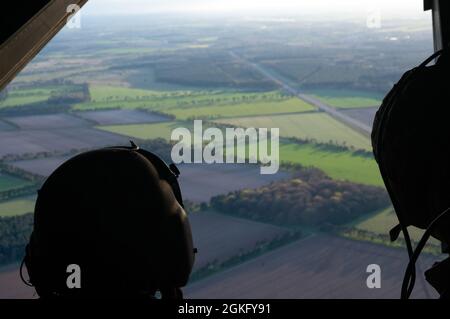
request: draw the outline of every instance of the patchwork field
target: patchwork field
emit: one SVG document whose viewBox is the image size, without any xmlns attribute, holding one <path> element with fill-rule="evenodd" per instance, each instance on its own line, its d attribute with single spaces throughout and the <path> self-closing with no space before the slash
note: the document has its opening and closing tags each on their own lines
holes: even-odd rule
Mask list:
<svg viewBox="0 0 450 319">
<path fill-rule="evenodd" d="M 106 125 L 129 124 L 152 123 L 168 121 L 168 117 L 162 115 L 135 110 L 107 110 L 105 111 L 95 111 L 77 112 L 76 115 L 84 119 L 88 120 L 92 122 L 96 125 Z"/>
<path fill-rule="evenodd" d="M 292 143 L 280 143 L 280 161 L 293 163 L 316 167 L 322 170 L 333 178 L 378 186 L 384 185 L 379 172 L 377 164 L 373 159 L 354 155 L 350 152 L 334 152 L 322 147 L 306 144 L 300 145 Z M 104 126 L 98 128 L 111 132 L 133 138 L 148 139 L 160 137 L 169 140 L 173 129 L 187 125 L 176 122 L 154 124 L 134 125 Z"/>
<path fill-rule="evenodd" d="M 290 113 L 311 111 L 316 110 L 312 106 L 298 99 L 285 97 L 278 91 L 268 92 L 241 93 L 237 92 L 205 91 L 156 91 L 119 87 L 97 86 L 91 86 L 91 102 L 81 103 L 74 106 L 74 110 L 97 110 L 105 108 L 112 108 L 131 109 L 142 108 L 162 112 L 173 115 L 182 120 L 194 117 L 212 118 L 246 116 L 283 113 Z"/>
<path fill-rule="evenodd" d="M 26 186 L 31 185 L 31 182 L 0 172 L 0 192 L 19 188 Z"/>
<path fill-rule="evenodd" d="M 23 130 L 42 130 L 61 129 L 77 127 L 86 127 L 90 124 L 86 121 L 71 115 L 62 113 L 60 114 L 38 115 L 26 116 L 10 117 L 4 118 L 4 119 L 13 124 L 19 128 Z"/>
<path fill-rule="evenodd" d="M 388 92 L 404 71 L 415 65 L 433 50 L 429 21 L 410 19 L 389 22 L 380 32 L 343 21 L 326 22 L 324 16 L 313 19 L 269 19 L 255 15 L 250 19 L 231 18 L 203 19 L 196 17 L 116 17 L 112 26 L 106 18 L 79 32 L 63 32 L 23 70 L 0 96 L 0 118 L 0 135 L 0 159 L 27 171 L 47 176 L 68 158 L 63 155 L 80 150 L 115 145 L 129 145 L 130 138 L 143 145 L 140 139 L 169 138 L 174 128 L 181 127 L 191 129 L 193 117 L 209 120 L 204 126 L 213 125 L 212 121 L 252 127 L 281 128 L 280 161 L 320 168 L 332 178 L 383 187 L 378 168 L 370 153 L 370 139 L 354 131 L 369 132 L 368 127 L 351 121 L 349 116 L 370 126 L 383 95 L 368 92 Z M 288 233 L 282 228 L 226 216 L 211 211 L 190 215 L 194 238 L 198 251 L 196 270 L 214 261 L 247 260 L 241 264 L 227 263 L 214 276 L 199 279 L 204 272 L 198 272 L 194 283 L 185 290 L 187 298 L 334 298 L 398 298 L 407 258 L 405 251 L 369 242 L 347 239 L 320 232 L 312 225 L 316 216 L 305 217 L 302 234 L 311 236 L 292 243 L 289 236 L 283 237 L 276 249 L 242 257 L 243 253 L 264 241 Z M 292 176 L 286 169 L 275 175 L 260 175 L 260 166 L 236 165 L 189 165 L 180 165 L 180 181 L 185 198 L 196 203 L 207 202 L 213 196 L 247 188 L 259 187 Z M 318 204 L 304 207 L 313 209 L 318 205 L 331 212 L 356 206 L 341 202 L 342 195 L 357 203 L 361 201 L 360 185 L 344 187 L 354 194 L 335 192 L 336 182 L 324 182 L 323 194 L 299 193 L 299 202 Z M 293 204 L 289 194 L 298 185 L 302 191 L 301 181 L 294 180 L 290 183 L 276 185 L 270 194 L 262 190 L 245 199 L 251 192 L 242 192 L 232 208 L 239 212 L 255 200 L 266 203 L 265 209 Z M 13 228 L 0 233 L 0 263 L 18 262 L 17 248 L 23 252 L 25 222 L 16 226 L 1 218 Z M 0 268 L 0 299 L 33 297 L 33 289 L 21 283 L 16 265 Z M 365 214 L 366 219 L 344 220 L 352 231 L 354 227 L 384 234 L 395 221 L 390 211 Z M 34 197 L 4 197 L 0 205 L 0 217 L 25 214 L 34 208 Z M 382 289 L 366 288 L 367 265 L 376 263 L 382 267 Z M 436 297 L 421 276 L 417 281 L 414 297 Z M 422 274 L 435 259 L 424 253 L 418 264 L 418 274 Z M 317 100 L 337 109 L 348 117 L 330 117 L 317 109 L 334 114 Z M 0 177 L 0 190 L 25 182 Z M 330 145 L 330 142 L 368 151 L 357 152 Z M 155 149 L 166 151 L 168 146 L 155 141 Z M 39 159 L 16 161 L 20 156 L 2 157 L 9 154 Z M 309 139 L 309 143 L 295 142 L 286 137 Z M 68 113 L 37 116 L 24 116 L 61 111 Z M 305 93 L 317 108 L 304 102 Z M 383 196 L 375 190 L 374 203 Z M 340 217 L 336 215 L 329 221 L 338 223 Z M 296 220 L 296 216 L 285 214 L 288 220 Z M 341 215 L 356 216 L 349 211 Z M 369 198 L 366 205 L 373 207 Z M 274 195 L 273 206 L 269 199 Z"/>
<path fill-rule="evenodd" d="M 356 108 L 373 107 L 380 106 L 383 96 L 375 93 L 351 90 L 333 89 L 318 89 L 314 90 L 308 90 L 304 92 L 315 97 L 322 101 L 323 103 L 327 104 L 336 108 Z"/>
<path fill-rule="evenodd" d="M 371 146 L 368 138 L 339 122 L 328 115 L 323 113 L 313 113 L 311 114 L 296 114 L 286 115 L 264 116 L 251 117 L 228 119 L 217 120 L 218 123 L 225 124 L 230 124 L 234 126 L 241 127 L 272 128 L 279 128 L 281 137 L 292 137 L 315 140 L 319 142 L 327 143 L 332 142 L 341 145 L 345 145 L 352 146 L 357 149 L 371 150 Z"/>
<path fill-rule="evenodd" d="M 124 137 L 99 130 L 88 128 L 70 128 L 68 129 L 55 129 L 47 131 L 41 130 L 26 130 L 11 132 L 0 132 L 0 157 L 10 154 L 19 154 L 59 151 L 70 151 L 74 149 L 82 149 L 110 145 L 120 145 L 129 143 L 128 139 Z"/>
<path fill-rule="evenodd" d="M 355 109 L 341 110 L 341 112 L 371 127 L 373 126 L 374 118 L 375 120 L 375 115 L 379 108 L 380 107 L 369 107 L 365 108 L 359 108 Z"/>
<path fill-rule="evenodd" d="M 28 213 L 32 213 L 34 211 L 35 197 L 23 197 L 25 198 L 20 198 L 3 202 L 0 202 L 0 217 L 15 216 L 23 215 Z"/>
<path fill-rule="evenodd" d="M 256 298 L 357 298 L 399 298 L 404 270 L 407 264 L 408 259 L 405 251 L 362 242 L 358 242 L 325 235 L 315 235 L 285 246 L 225 271 L 188 286 L 185 290 L 185 297 L 190 298 L 237 298 L 241 299 Z M 425 282 L 422 273 L 433 264 L 435 258 L 425 255 L 418 261 L 418 273 L 422 278 L 417 280 L 413 298 L 435 298 L 436 294 Z M 382 270 L 382 285 L 380 289 L 369 289 L 366 285 L 367 276 L 366 269 L 369 264 L 379 264 Z"/>
<path fill-rule="evenodd" d="M 221 194 L 225 194 L 232 191 L 247 188 L 256 188 L 277 180 L 288 178 L 290 176 L 287 172 L 280 171 L 276 174 L 272 175 L 261 175 L 259 166 L 255 165 L 231 164 L 183 164 L 178 166 L 181 172 L 180 178 L 180 185 L 183 191 L 183 197 L 192 201 L 201 202 L 207 201 L 212 197 Z"/>
<path fill-rule="evenodd" d="M 211 212 L 193 213 L 189 217 L 193 233 L 194 244 L 198 251 L 195 262 L 194 271 L 213 262 L 223 262 L 239 254 L 253 250 L 259 244 L 264 241 L 269 241 L 285 233 L 286 229 L 278 227 L 223 215 Z"/>
</svg>

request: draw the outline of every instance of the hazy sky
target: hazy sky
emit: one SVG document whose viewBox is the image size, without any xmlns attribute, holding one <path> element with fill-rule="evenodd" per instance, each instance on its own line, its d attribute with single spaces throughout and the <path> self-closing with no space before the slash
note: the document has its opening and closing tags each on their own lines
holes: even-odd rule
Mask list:
<svg viewBox="0 0 450 319">
<path fill-rule="evenodd" d="M 310 15 L 331 15 L 352 13 L 356 15 L 363 15 L 372 10 L 379 10 L 387 17 L 418 17 L 427 16 L 423 12 L 423 0 L 89 0 L 83 12 L 90 15 L 106 15 L 119 14 L 123 15 L 168 12 L 187 13 L 191 12 L 204 14 L 223 13 L 251 14 L 266 13 L 278 14 L 282 13 L 297 14 L 302 15 L 306 13 Z"/>
</svg>

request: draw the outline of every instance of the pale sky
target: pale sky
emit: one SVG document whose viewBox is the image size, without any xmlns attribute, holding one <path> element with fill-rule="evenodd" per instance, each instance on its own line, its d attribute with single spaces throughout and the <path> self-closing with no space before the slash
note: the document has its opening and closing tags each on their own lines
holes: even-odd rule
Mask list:
<svg viewBox="0 0 450 319">
<path fill-rule="evenodd" d="M 241 13 L 246 14 L 271 13 L 275 14 L 289 13 L 291 16 L 297 14 L 302 15 L 306 13 L 310 15 L 327 15 L 346 14 L 363 15 L 372 10 L 379 10 L 387 17 L 393 17 L 397 18 L 408 17 L 425 17 L 428 13 L 423 13 L 423 0 L 90 0 L 82 12 L 89 15 L 113 15 L 117 14 L 124 15 L 154 13 L 199 13 L 204 14 L 227 13 Z"/>
</svg>

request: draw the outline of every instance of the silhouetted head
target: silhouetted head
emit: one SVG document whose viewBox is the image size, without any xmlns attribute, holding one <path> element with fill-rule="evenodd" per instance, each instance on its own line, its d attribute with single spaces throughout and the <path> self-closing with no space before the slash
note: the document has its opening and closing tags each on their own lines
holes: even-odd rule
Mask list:
<svg viewBox="0 0 450 319">
<path fill-rule="evenodd" d="M 438 64 L 428 67 L 422 66 L 406 74 L 384 101 L 375 121 L 372 136 L 375 155 L 400 220 L 406 226 L 412 225 L 425 230 L 434 219 L 450 206 L 450 109 L 449 105 L 450 97 L 450 92 L 448 88 L 447 73 L 450 66 L 448 52 L 440 57 Z M 433 228 L 432 235 L 446 243 L 450 243 L 450 224 L 448 219 L 443 219 Z"/>
<path fill-rule="evenodd" d="M 49 177 L 39 192 L 35 210 L 34 230 L 27 248 L 25 263 L 32 283 L 41 297 L 126 297 L 135 298 L 152 296 L 159 289 L 167 297 L 176 297 L 180 288 L 187 283 L 194 260 L 194 252 L 190 227 L 183 205 L 177 179 L 177 174 L 155 155 L 137 148 L 108 148 L 78 155 L 62 165 Z M 79 266 L 81 288 L 72 288 L 77 279 L 69 276 L 75 273 L 73 269 L 67 269 L 71 265 Z"/>
<path fill-rule="evenodd" d="M 447 79 L 450 66 L 450 52 L 447 48 L 433 54 L 418 67 L 406 73 L 386 97 L 375 118 L 372 134 L 372 143 L 376 159 L 399 220 L 400 224 L 391 231 L 391 239 L 396 239 L 402 229 L 409 257 L 409 261 L 403 281 L 401 295 L 402 299 L 410 298 L 416 279 L 416 262 L 431 235 L 442 241 L 447 252 L 450 241 L 450 129 L 448 123 L 450 116 L 450 92 Z M 439 293 L 442 298 L 450 298 L 450 257 L 425 272 L 426 279 Z M 412 245 L 408 230 L 411 225 L 426 230 L 417 245 Z M 426 66 L 438 56 L 437 64 Z"/>
</svg>

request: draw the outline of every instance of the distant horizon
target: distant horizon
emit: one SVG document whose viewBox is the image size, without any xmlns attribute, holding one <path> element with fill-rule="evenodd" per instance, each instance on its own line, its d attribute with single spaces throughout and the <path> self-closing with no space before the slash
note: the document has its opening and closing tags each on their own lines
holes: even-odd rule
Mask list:
<svg viewBox="0 0 450 319">
<path fill-rule="evenodd" d="M 316 17 L 329 19 L 334 17 L 338 20 L 354 17 L 364 17 L 374 11 L 379 11 L 383 19 L 418 19 L 431 17 L 431 12 L 423 12 L 423 2 L 419 0 L 414 1 L 408 0 L 389 1 L 385 0 L 377 1 L 367 0 L 261 0 L 154 0 L 91 0 L 84 7 L 82 12 L 87 16 L 142 16 L 151 14 L 192 15 L 213 16 L 222 15 L 227 16 L 231 15 L 238 16 L 246 15 L 255 16 L 275 16 L 286 15 L 290 17 Z"/>
<path fill-rule="evenodd" d="M 198 22 L 204 22 L 219 25 L 229 23 L 249 23 L 253 22 L 258 23 L 287 24 L 312 23 L 344 23 L 362 25 L 367 23 L 368 15 L 362 15 L 342 14 L 338 16 L 330 15 L 306 15 L 285 13 L 271 14 L 243 14 L 239 15 L 227 13 L 219 13 L 207 15 L 193 12 L 148 12 L 124 14 L 110 13 L 98 15 L 87 12 L 84 9 L 81 11 L 82 19 L 89 24 L 97 22 L 101 24 L 108 23 L 108 19 L 113 19 L 116 26 L 125 24 L 129 27 L 135 24 L 141 25 L 147 22 L 162 21 L 166 20 L 178 24 L 182 24 L 194 20 Z M 431 16 L 423 15 L 425 16 L 405 16 L 401 17 L 387 16 L 381 16 L 381 21 L 386 25 L 404 25 L 406 24 L 412 26 L 432 28 L 432 21 Z"/>
</svg>

